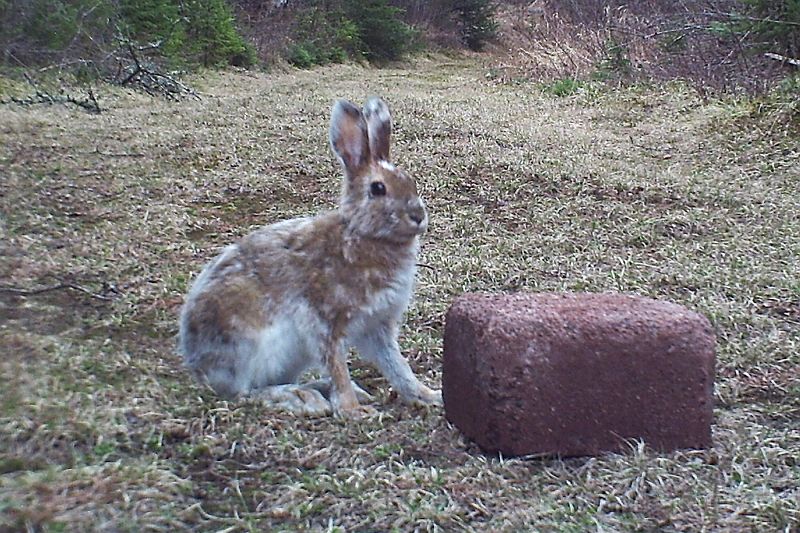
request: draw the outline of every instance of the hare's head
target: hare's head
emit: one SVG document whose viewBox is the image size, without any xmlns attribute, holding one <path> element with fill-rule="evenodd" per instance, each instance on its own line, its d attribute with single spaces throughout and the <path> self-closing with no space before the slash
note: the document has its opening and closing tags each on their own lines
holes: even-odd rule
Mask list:
<svg viewBox="0 0 800 533">
<path fill-rule="evenodd" d="M 428 223 L 425 207 L 417 192 L 416 185 L 412 178 L 389 161 L 390 140 L 392 127 L 390 112 L 385 102 L 378 98 L 371 98 L 362 110 L 346 100 L 338 100 L 332 110 L 330 133 L 330 143 L 344 170 L 345 175 L 340 208 L 347 222 L 349 230 L 363 237 L 400 243 L 411 241 L 426 230 Z"/>
</svg>

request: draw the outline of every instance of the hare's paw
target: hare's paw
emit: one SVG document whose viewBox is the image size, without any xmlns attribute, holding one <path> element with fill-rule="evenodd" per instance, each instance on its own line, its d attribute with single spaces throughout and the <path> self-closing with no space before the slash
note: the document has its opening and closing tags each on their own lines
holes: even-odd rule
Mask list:
<svg viewBox="0 0 800 533">
<path fill-rule="evenodd" d="M 314 416 L 322 416 L 331 414 L 332 410 L 331 404 L 324 396 L 314 389 L 299 388 L 295 391 L 295 395 L 300 402 L 295 404 L 296 408 L 293 412 L 300 414 Z"/>
<path fill-rule="evenodd" d="M 357 398 L 359 402 L 363 402 L 364 403 L 373 401 L 374 397 L 363 389 L 353 381 L 352 383 Z"/>
<path fill-rule="evenodd" d="M 442 394 L 441 390 L 434 390 L 420 384 L 420 387 L 414 396 L 406 399 L 406 402 L 413 405 L 426 406 L 439 406 L 443 405 Z"/>
<path fill-rule="evenodd" d="M 371 406 L 358 404 L 358 405 L 344 409 L 340 408 L 334 410 L 335 416 L 339 418 L 352 420 L 357 419 L 369 418 L 377 415 L 378 411 Z"/>
<path fill-rule="evenodd" d="M 330 378 L 322 378 L 308 383 L 308 385 L 322 393 L 326 398 L 330 398 L 332 387 Z M 354 381 L 351 380 L 352 387 L 356 395 L 357 401 L 365 403 L 375 400 L 373 396 L 362 388 Z"/>
<path fill-rule="evenodd" d="M 316 389 L 299 385 L 290 384 L 268 387 L 257 392 L 254 396 L 269 406 L 303 416 L 322 416 L 329 415 L 333 411 L 331 403 Z"/>
<path fill-rule="evenodd" d="M 334 413 L 337 417 L 347 419 L 353 419 L 369 417 L 375 415 L 377 412 L 373 407 L 361 404 L 357 398 L 358 394 L 355 389 L 341 394 L 333 393 L 331 397 L 331 402 Z"/>
</svg>

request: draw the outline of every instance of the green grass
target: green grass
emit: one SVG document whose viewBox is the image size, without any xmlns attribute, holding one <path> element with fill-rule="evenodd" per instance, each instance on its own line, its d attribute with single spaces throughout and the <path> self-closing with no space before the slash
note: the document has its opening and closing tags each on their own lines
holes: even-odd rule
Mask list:
<svg viewBox="0 0 800 533">
<path fill-rule="evenodd" d="M 541 84 L 542 91 L 549 95 L 564 97 L 562 96 L 567 96 L 577 93 L 583 88 L 584 84 L 578 80 L 571 78 L 561 78 L 550 82 Z"/>
<path fill-rule="evenodd" d="M 680 87 L 596 91 L 560 98 L 525 85 L 488 84 L 481 68 L 466 62 L 419 61 L 416 70 L 373 70 L 343 65 L 287 74 L 212 74 L 200 81 L 204 100 L 173 103 L 116 91 L 97 95 L 106 112 L 98 117 L 69 108 L 0 106 L 0 277 L 3 286 L 30 289 L 70 285 L 34 295 L 0 292 L 0 529 L 51 531 L 177 529 L 244 531 L 283 530 L 400 531 L 419 530 L 664 531 L 794 531 L 800 525 L 800 284 L 799 157 L 795 135 L 742 114 L 742 103 L 706 102 Z M 442 411 L 402 407 L 378 372 L 354 360 L 354 374 L 376 397 L 378 415 L 361 420 L 302 419 L 268 411 L 255 402 L 224 402 L 192 382 L 174 351 L 178 309 L 192 276 L 221 247 L 259 225 L 333 206 L 339 189 L 339 172 L 326 144 L 329 107 L 337 96 L 362 101 L 372 93 L 386 96 L 396 117 L 394 160 L 415 175 L 430 209 L 431 227 L 423 245 L 418 288 L 400 343 L 416 371 L 433 387 L 441 385 L 443 315 L 454 297 L 466 291 L 622 291 L 677 301 L 709 316 L 719 338 L 713 449 L 659 454 L 643 448 L 597 458 L 536 460 L 486 458 L 445 421 Z"/>
</svg>

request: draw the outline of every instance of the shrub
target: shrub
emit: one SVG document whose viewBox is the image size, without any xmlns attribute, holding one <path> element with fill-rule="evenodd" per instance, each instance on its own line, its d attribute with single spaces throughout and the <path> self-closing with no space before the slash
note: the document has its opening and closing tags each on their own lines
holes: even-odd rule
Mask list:
<svg viewBox="0 0 800 533">
<path fill-rule="evenodd" d="M 334 62 L 341 62 L 348 58 L 357 60 L 366 59 L 372 62 L 380 62 L 398 59 L 413 48 L 416 37 L 416 31 L 400 19 L 403 9 L 388 5 L 386 0 L 343 0 L 336 2 L 320 0 L 311 0 L 302 11 L 297 14 L 293 31 L 295 43 L 288 50 L 287 61 L 302 68 Z"/>
<path fill-rule="evenodd" d="M 749 18 L 744 19 L 742 25 L 747 29 L 780 47 L 780 52 L 795 58 L 800 57 L 800 0 L 742 0 L 749 8 Z"/>
<path fill-rule="evenodd" d="M 91 60 L 106 56 L 113 45 L 118 32 L 123 38 L 144 43 L 160 43 L 159 53 L 173 63 L 200 63 L 207 66 L 226 64 L 249 66 L 255 62 L 255 51 L 243 39 L 236 28 L 232 12 L 224 0 L 0 0 L 0 45 L 4 50 L 5 62 L 11 56 L 35 63 L 49 62 L 56 58 Z"/>
<path fill-rule="evenodd" d="M 603 57 L 599 63 L 597 72 L 601 75 L 605 74 L 606 80 L 616 76 L 625 76 L 631 74 L 631 63 L 627 46 L 623 43 L 612 37 L 605 43 Z"/>
<path fill-rule="evenodd" d="M 344 5 L 347 17 L 358 28 L 358 35 L 363 45 L 361 52 L 368 60 L 376 62 L 399 59 L 413 48 L 416 37 L 416 31 L 400 18 L 404 11 L 400 8 L 388 5 L 386 0 L 346 0 Z"/>
<path fill-rule="evenodd" d="M 315 52 L 315 47 L 309 43 L 306 42 L 302 43 L 295 43 L 291 45 L 287 53 L 287 59 L 289 63 L 299 68 L 309 68 L 317 64 L 322 64 L 319 57 Z"/>
<path fill-rule="evenodd" d="M 348 57 L 357 58 L 362 57 L 365 46 L 360 37 L 360 28 L 351 20 L 347 17 L 341 8 L 333 9 L 324 9 L 325 5 L 314 2 L 308 8 L 297 14 L 294 26 L 294 43 L 288 48 L 287 59 L 291 64 L 301 68 L 308 68 L 314 65 L 324 65 L 332 62 L 337 63 L 345 61 Z"/>
<path fill-rule="evenodd" d="M 118 0 L 118 16 L 120 29 L 126 33 L 129 37 L 143 41 L 158 39 L 171 36 L 174 30 L 180 27 L 182 14 L 180 4 L 171 0 Z"/>
<path fill-rule="evenodd" d="M 461 34 L 463 42 L 471 49 L 477 51 L 481 50 L 487 42 L 495 35 L 497 27 L 497 23 L 494 17 L 495 13 L 496 7 L 490 0 L 453 0 L 453 9 L 457 16 L 461 26 Z"/>
<path fill-rule="evenodd" d="M 77 23 L 79 6 L 67 4 L 63 2 L 55 2 L 51 3 L 40 1 L 34 1 L 30 7 L 30 13 L 23 27 L 23 35 L 32 39 L 34 44 L 45 48 L 56 49 L 61 49 L 67 46 L 78 31 Z"/>
<path fill-rule="evenodd" d="M 153 43 L 160 42 L 162 53 L 167 57 L 177 57 L 181 55 L 185 37 L 185 22 L 182 18 L 180 4 L 171 0 L 118 0 L 118 29 L 129 39 L 144 43 Z"/>
<path fill-rule="evenodd" d="M 197 59 L 205 66 L 216 66 L 227 64 L 246 67 L 254 64 L 256 60 L 254 49 L 245 42 L 235 27 L 233 14 L 224 0 L 182 0 L 181 5 L 181 14 L 185 21 L 183 30 L 186 35 L 186 52 Z"/>
<path fill-rule="evenodd" d="M 94 51 L 106 42 L 109 33 L 109 21 L 113 16 L 113 6 L 109 1 L 85 0 L 1 0 L 0 5 L 0 47 L 3 52 L 3 57 L 0 61 L 8 62 L 10 60 L 28 62 L 59 60 L 64 52 L 79 53 Z"/>
<path fill-rule="evenodd" d="M 561 78 L 563 79 L 558 79 L 548 84 L 542 84 L 541 87 L 543 92 L 560 97 L 568 96 L 579 92 L 583 85 L 580 81 L 572 78 Z"/>
<path fill-rule="evenodd" d="M 323 65 L 331 63 L 343 63 L 348 57 L 344 50 L 338 47 L 326 48 L 322 48 L 310 40 L 297 43 L 293 43 L 290 47 L 287 53 L 287 61 L 291 64 L 299 68 L 309 68 L 315 65 Z"/>
</svg>

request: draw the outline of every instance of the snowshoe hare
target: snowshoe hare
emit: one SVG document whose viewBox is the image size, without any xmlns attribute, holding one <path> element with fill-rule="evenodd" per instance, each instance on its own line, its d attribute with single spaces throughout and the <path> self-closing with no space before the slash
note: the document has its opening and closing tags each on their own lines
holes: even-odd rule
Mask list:
<svg viewBox="0 0 800 533">
<path fill-rule="evenodd" d="M 441 404 L 441 394 L 420 383 L 400 353 L 397 340 L 400 322 L 412 295 L 419 237 L 428 227 L 427 213 L 412 178 L 389 162 L 391 119 L 387 105 L 380 98 L 371 98 L 362 110 L 344 99 L 333 105 L 330 128 L 330 146 L 345 170 L 340 206 L 335 211 L 279 222 L 257 230 L 227 248 L 204 268 L 191 288 L 181 313 L 179 347 L 185 362 L 197 378 L 226 398 L 250 396 L 295 413 L 348 415 L 367 410 L 358 401 L 369 396 L 351 381 L 347 365 L 348 350 L 352 347 L 383 374 L 405 402 L 413 404 Z M 302 384 L 297 381 L 307 370 L 319 370 L 324 379 Z"/>
</svg>

